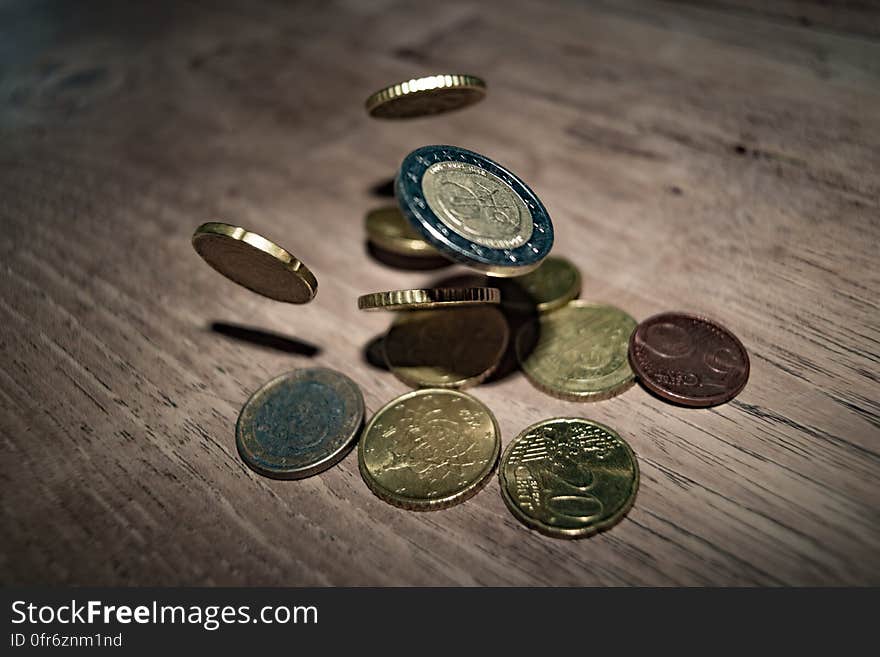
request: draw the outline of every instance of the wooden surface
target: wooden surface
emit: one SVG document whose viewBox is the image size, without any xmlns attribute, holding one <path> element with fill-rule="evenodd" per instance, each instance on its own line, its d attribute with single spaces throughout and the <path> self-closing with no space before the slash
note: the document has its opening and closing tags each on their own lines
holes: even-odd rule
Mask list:
<svg viewBox="0 0 880 657">
<path fill-rule="evenodd" d="M 880 584 L 880 332 L 878 328 L 880 213 L 880 12 L 865 4 L 836 13 L 820 2 L 674 4 L 637 1 L 592 4 L 507 1 L 502 12 L 460 2 L 190 3 L 42 2 L 0 1 L 0 413 L 2 474 L 0 574 L 3 583 L 236 585 L 557 584 Z M 365 212 L 390 200 L 375 193 L 411 148 L 449 142 L 482 152 L 517 171 L 540 194 L 556 224 L 556 253 L 570 257 L 584 272 L 583 298 L 615 303 L 638 319 L 672 308 L 704 313 L 731 327 L 751 352 L 751 380 L 736 401 L 711 410 L 676 409 L 635 388 L 605 403 L 580 404 L 550 399 L 516 373 L 472 391 L 497 413 L 505 445 L 528 424 L 557 415 L 580 415 L 614 426 L 637 452 L 643 478 L 635 507 L 615 529 L 586 541 L 559 542 L 526 530 L 506 511 L 496 480 L 466 504 L 439 513 L 395 510 L 373 496 L 359 477 L 355 453 L 322 475 L 298 482 L 267 481 L 248 470 L 236 455 L 233 426 L 242 403 L 261 383 L 286 370 L 311 365 L 336 367 L 360 383 L 370 412 L 408 388 L 364 358 L 364 346 L 389 326 L 390 316 L 358 312 L 355 297 L 369 291 L 421 285 L 456 271 L 416 272 L 388 268 L 366 253 L 363 224 Z M 213 217 L 241 224 L 280 242 L 304 260 L 321 282 L 315 302 L 298 308 L 267 301 L 224 280 L 197 258 L 188 241 L 195 226 Z M 437 71 L 478 73 L 491 84 L 487 101 L 460 113 L 412 122 L 377 122 L 363 113 L 363 98 L 388 82 Z"/>
</svg>

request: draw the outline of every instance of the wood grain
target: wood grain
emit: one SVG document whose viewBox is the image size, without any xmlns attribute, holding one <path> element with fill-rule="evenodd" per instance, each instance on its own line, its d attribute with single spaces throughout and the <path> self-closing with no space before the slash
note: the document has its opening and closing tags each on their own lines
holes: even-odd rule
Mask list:
<svg viewBox="0 0 880 657">
<path fill-rule="evenodd" d="M 134 3 L 0 1 L 0 409 L 1 413 L 0 579 L 4 584 L 523 585 L 880 584 L 880 270 L 880 13 L 866 4 L 829 14 L 817 3 L 806 3 L 813 20 L 798 20 L 790 2 L 770 11 L 636 0 L 591 4 L 510 0 L 497 10 L 466 2 Z M 495 481 L 462 506 L 436 513 L 404 512 L 377 500 L 361 480 L 354 453 L 325 474 L 298 482 L 272 482 L 248 471 L 235 452 L 233 428 L 241 404 L 261 383 L 288 369 L 317 364 L 344 370 L 360 384 L 371 412 L 407 387 L 368 362 L 364 349 L 391 318 L 357 311 L 355 298 L 364 292 L 422 285 L 452 273 L 394 270 L 370 257 L 364 246 L 363 216 L 388 200 L 374 194 L 408 151 L 427 143 L 451 143 L 477 150 L 513 168 L 538 192 L 555 220 L 558 252 L 582 268 L 585 298 L 614 303 L 639 319 L 664 310 L 703 312 L 733 329 L 752 354 L 752 379 L 736 401 L 708 411 L 671 407 L 636 387 L 606 403 L 580 404 L 547 398 L 517 372 L 473 391 L 498 414 L 505 446 L 524 426 L 555 415 L 580 415 L 611 425 L 630 442 L 639 458 L 643 482 L 634 509 L 614 530 L 580 542 L 555 541 L 524 529 L 506 510 Z M 302 308 L 273 303 L 228 283 L 198 259 L 188 242 L 195 225 L 213 218 L 240 224 L 278 241 L 304 260 L 320 281 L 316 300 Z M 481 74 L 490 84 L 488 100 L 461 113 L 410 122 L 378 122 L 365 116 L 363 98 L 389 82 L 439 70 Z"/>
</svg>

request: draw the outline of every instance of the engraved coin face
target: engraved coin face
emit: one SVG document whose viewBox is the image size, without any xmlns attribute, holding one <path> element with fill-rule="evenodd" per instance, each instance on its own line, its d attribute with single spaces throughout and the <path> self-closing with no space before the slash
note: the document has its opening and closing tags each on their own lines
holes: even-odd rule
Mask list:
<svg viewBox="0 0 880 657">
<path fill-rule="evenodd" d="M 448 258 L 494 276 L 505 277 L 521 276 L 535 269 L 550 251 L 553 241 L 553 227 L 546 210 L 533 191 L 513 173 L 483 155 L 453 146 L 425 146 L 412 152 L 404 159 L 395 181 L 395 192 L 399 206 L 412 227 L 429 243 Z"/>
<path fill-rule="evenodd" d="M 486 83 L 476 76 L 460 74 L 440 74 L 411 80 L 389 86 L 371 95 L 365 103 L 368 113 L 375 118 L 392 119 L 414 118 L 442 113 L 462 108 L 482 100 L 486 92 Z"/>
<path fill-rule="evenodd" d="M 577 268 L 564 257 L 548 256 L 536 270 L 523 276 L 501 281 L 499 285 L 502 297 L 501 303 L 506 308 L 520 313 L 548 312 L 564 306 L 580 294 L 581 284 L 581 275 Z"/>
<path fill-rule="evenodd" d="M 728 330 L 712 320 L 688 314 L 671 312 L 657 315 L 642 322 L 630 338 L 629 359 L 636 374 L 644 386 L 665 400 L 692 407 L 707 407 L 724 403 L 735 397 L 745 386 L 749 376 L 750 363 L 747 351 L 741 342 Z"/>
<path fill-rule="evenodd" d="M 502 497 L 514 516 L 530 527 L 550 536 L 562 538 L 581 538 L 609 528 L 620 520 L 633 505 L 639 482 L 639 470 L 635 456 L 628 444 L 615 432 L 602 424 L 579 418 L 556 418 L 543 421 L 529 427 L 513 440 L 505 451 L 499 469 Z"/>
<path fill-rule="evenodd" d="M 363 479 L 376 495 L 390 504 L 413 510 L 429 510 L 445 508 L 465 500 L 477 492 L 487 480 L 496 465 L 500 450 L 500 433 L 494 416 L 484 404 L 468 394 L 453 390 L 425 389 L 406 394 L 393 400 L 377 412 L 365 429 L 359 445 L 359 464 Z"/>
<path fill-rule="evenodd" d="M 480 167 L 464 162 L 445 161 L 433 164 L 425 173 L 422 182 L 425 199 L 434 212 L 448 228 L 477 244 L 498 249 L 516 249 L 529 241 L 533 231 L 531 214 L 523 201 L 510 186 L 497 176 Z"/>
<path fill-rule="evenodd" d="M 364 419 L 364 401 L 359 387 L 345 375 L 327 368 L 311 368 L 292 371 L 268 382 L 250 397 L 240 413 L 236 428 L 236 442 L 239 453 L 247 465 L 260 474 L 278 479 L 296 479 L 312 475 L 327 469 L 344 457 L 354 445 Z"/>
<path fill-rule="evenodd" d="M 250 290 L 272 299 L 292 303 L 304 303 L 313 299 L 317 291 L 317 281 L 312 273 L 296 258 L 284 249 L 259 235 L 240 227 L 218 222 L 209 222 L 198 227 L 192 236 L 192 244 L 199 255 L 213 268 L 224 276 Z"/>
<path fill-rule="evenodd" d="M 366 218 L 366 228 L 369 240 L 381 248 L 396 254 L 412 257 L 427 257 L 436 258 L 441 255 L 414 230 L 396 206 L 387 206 L 370 211 Z"/>
<path fill-rule="evenodd" d="M 636 325 L 635 320 L 626 313 L 612 306 L 574 301 L 561 308 L 539 316 L 522 326 L 517 336 L 516 349 L 518 359 L 528 379 L 539 389 L 551 395 L 570 400 L 598 401 L 621 393 L 634 383 L 634 375 L 627 357 L 629 338 Z"/>
<path fill-rule="evenodd" d="M 390 371 L 403 382 L 414 387 L 464 388 L 475 385 L 486 379 L 498 366 L 509 341 L 509 329 L 504 315 L 495 307 L 483 306 L 452 309 L 419 311 L 401 314 L 391 327 L 384 341 L 384 353 Z"/>
</svg>

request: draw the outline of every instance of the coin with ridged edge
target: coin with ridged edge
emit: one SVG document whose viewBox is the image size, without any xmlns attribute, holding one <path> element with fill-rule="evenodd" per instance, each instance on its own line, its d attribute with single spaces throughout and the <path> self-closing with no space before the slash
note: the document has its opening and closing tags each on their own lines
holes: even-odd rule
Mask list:
<svg viewBox="0 0 880 657">
<path fill-rule="evenodd" d="M 613 430 L 603 424 L 580 418 L 552 418 L 532 425 L 519 434 L 506 448 L 501 460 L 499 475 L 502 496 L 511 513 L 527 526 L 554 538 L 582 538 L 610 528 L 621 520 L 634 504 L 639 484 L 639 470 L 636 457 L 629 445 Z"/>
<path fill-rule="evenodd" d="M 403 215 L 397 206 L 387 206 L 370 211 L 366 218 L 366 229 L 369 240 L 375 245 L 392 253 L 409 257 L 429 258 L 436 258 L 441 257 L 438 251 L 417 234 Z"/>
<path fill-rule="evenodd" d="M 497 277 L 521 276 L 535 269 L 551 250 L 553 242 L 553 227 L 548 213 L 534 192 L 515 174 L 485 156 L 459 147 L 438 145 L 420 147 L 404 158 L 395 181 L 395 193 L 400 209 L 418 234 L 449 259 Z"/>
<path fill-rule="evenodd" d="M 537 316 L 520 328 L 516 341 L 517 358 L 526 376 L 534 386 L 552 396 L 575 401 L 599 401 L 619 394 L 633 385 L 635 378 L 628 359 L 628 341 L 637 323 L 632 317 L 616 307 L 573 300 L 562 308 Z"/>
<path fill-rule="evenodd" d="M 483 80 L 475 76 L 463 74 L 439 74 L 410 80 L 392 85 L 374 93 L 365 102 L 366 109 L 372 117 L 386 119 L 399 119 L 414 118 L 442 113 L 459 109 L 470 105 L 482 100 L 486 93 L 486 85 Z"/>
<path fill-rule="evenodd" d="M 412 510 L 434 510 L 448 507 L 463 501 L 476 494 L 488 480 L 497 463 L 500 450 L 500 432 L 494 415 L 483 403 L 467 393 L 444 389 L 423 389 L 402 395 L 388 403 L 375 414 L 363 432 L 358 451 L 360 472 L 368 487 L 379 497 L 390 504 Z"/>
<path fill-rule="evenodd" d="M 195 250 L 210 266 L 230 280 L 258 294 L 279 301 L 301 304 L 312 300 L 317 292 L 317 280 L 309 269 L 293 255 L 278 245 L 257 234 L 240 227 L 220 222 L 207 222 L 198 227 L 191 238 Z"/>
<path fill-rule="evenodd" d="M 279 479 L 298 479 L 322 472 L 341 460 L 352 448 L 358 437 L 364 418 L 364 400 L 358 385 L 344 374 L 328 368 L 306 368 L 292 371 L 269 381 L 252 395 L 241 410 L 236 427 L 236 443 L 240 456 L 248 466 L 261 475 Z"/>
<path fill-rule="evenodd" d="M 370 293 L 358 297 L 358 309 L 371 311 L 378 310 L 412 310 L 486 304 L 498 304 L 500 300 L 500 293 L 497 288 L 481 287 L 472 287 L 468 288 L 436 288 L 397 290 Z"/>
</svg>

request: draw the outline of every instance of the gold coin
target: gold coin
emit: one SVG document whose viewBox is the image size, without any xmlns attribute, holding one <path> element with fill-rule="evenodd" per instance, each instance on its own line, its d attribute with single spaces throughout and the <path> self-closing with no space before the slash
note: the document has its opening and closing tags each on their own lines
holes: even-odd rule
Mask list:
<svg viewBox="0 0 880 657">
<path fill-rule="evenodd" d="M 414 311 L 401 314 L 393 324 L 384 341 L 384 355 L 390 371 L 403 382 L 414 387 L 463 388 L 475 385 L 486 379 L 499 365 L 509 340 L 509 329 L 505 317 L 497 308 L 490 306 L 480 306 L 437 310 Z"/>
<path fill-rule="evenodd" d="M 482 402 L 464 392 L 442 389 L 424 389 L 405 394 L 391 401 L 376 413 L 363 432 L 359 447 L 359 464 L 362 477 L 371 490 L 379 497 L 390 504 L 413 510 L 431 510 L 445 508 L 461 502 L 475 494 L 485 483 L 495 467 L 500 451 L 500 431 L 492 413 Z"/>
<path fill-rule="evenodd" d="M 577 268 L 564 257 L 548 256 L 535 271 L 519 277 L 499 281 L 498 285 L 502 296 L 501 302 L 504 307 L 517 312 L 547 312 L 562 307 L 579 295 L 581 287 L 581 275 Z"/>
<path fill-rule="evenodd" d="M 420 117 L 459 109 L 477 102 L 485 96 L 486 86 L 484 81 L 475 76 L 460 74 L 441 74 L 410 80 L 389 86 L 371 95 L 365 103 L 368 113 L 375 118 L 395 119 Z"/>
<path fill-rule="evenodd" d="M 500 293 L 497 288 L 481 287 L 470 287 L 466 288 L 443 288 L 398 290 L 372 293 L 363 295 L 358 298 L 358 307 L 362 310 L 416 310 L 443 307 L 488 304 L 497 304 L 500 300 Z"/>
<path fill-rule="evenodd" d="M 366 218 L 366 228 L 369 240 L 374 244 L 392 253 L 405 256 L 434 258 L 441 256 L 439 252 L 419 236 L 396 206 L 387 206 L 370 211 Z"/>
<path fill-rule="evenodd" d="M 308 268 L 286 250 L 257 234 L 236 226 L 217 222 L 209 222 L 198 227 L 192 236 L 192 244 L 197 252 L 209 265 L 229 279 L 252 291 L 272 299 L 292 303 L 305 303 L 313 299 L 317 291 L 317 281 Z"/>
<path fill-rule="evenodd" d="M 615 431 L 599 423 L 579 418 L 554 418 L 534 424 L 518 435 L 507 447 L 502 458 L 499 475 L 503 499 L 514 516 L 528 526 L 552 537 L 565 538 L 582 538 L 609 528 L 621 520 L 633 505 L 639 485 L 639 470 L 636 458 L 631 448 Z"/>
<path fill-rule="evenodd" d="M 628 341 L 637 324 L 632 317 L 613 306 L 573 301 L 564 307 L 536 317 L 521 327 L 517 335 L 516 348 L 517 358 L 527 377 L 535 387 L 555 397 L 578 401 L 597 401 L 620 394 L 634 383 L 634 375 L 628 360 Z"/>
</svg>

